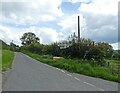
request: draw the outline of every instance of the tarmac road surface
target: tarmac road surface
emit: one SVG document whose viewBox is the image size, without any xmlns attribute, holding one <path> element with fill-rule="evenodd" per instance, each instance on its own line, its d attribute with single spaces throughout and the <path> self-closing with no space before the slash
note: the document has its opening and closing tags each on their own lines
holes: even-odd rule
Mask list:
<svg viewBox="0 0 120 93">
<path fill-rule="evenodd" d="M 44 64 L 32 58 L 27 56 L 27 55 L 17 52 L 16 51 L 12 68 L 10 73 L 7 78 L 7 79 L 4 83 L 3 87 L 3 91 L 118 91 L 118 83 L 105 80 L 104 80 L 97 78 L 90 77 L 73 73 L 70 73 L 66 71 L 50 66 L 46 64 Z"/>
</svg>

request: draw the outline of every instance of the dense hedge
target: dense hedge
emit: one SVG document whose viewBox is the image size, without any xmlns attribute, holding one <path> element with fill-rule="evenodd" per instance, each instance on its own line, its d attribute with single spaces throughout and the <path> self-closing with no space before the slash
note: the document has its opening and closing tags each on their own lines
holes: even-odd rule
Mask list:
<svg viewBox="0 0 120 93">
<path fill-rule="evenodd" d="M 55 56 L 62 56 L 66 58 L 77 58 L 81 59 L 96 60 L 100 62 L 101 61 L 105 58 L 111 58 L 111 57 L 113 53 L 113 51 L 112 46 L 107 43 L 101 42 L 95 42 L 89 39 L 87 39 L 81 38 L 79 42 L 78 43 L 77 38 L 75 35 L 70 37 L 69 36 L 68 40 L 66 40 L 62 41 L 47 45 L 45 45 L 38 43 L 34 43 L 27 45 L 22 46 L 21 49 L 22 50 L 27 50 L 33 53 L 42 54 L 49 54 Z"/>
</svg>

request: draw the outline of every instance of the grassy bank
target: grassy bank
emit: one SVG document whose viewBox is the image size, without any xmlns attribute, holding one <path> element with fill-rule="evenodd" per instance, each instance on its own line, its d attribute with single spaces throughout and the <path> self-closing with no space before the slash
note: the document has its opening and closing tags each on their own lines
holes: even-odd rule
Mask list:
<svg viewBox="0 0 120 93">
<path fill-rule="evenodd" d="M 2 71 L 4 71 L 11 67 L 14 56 L 14 52 L 13 52 L 9 50 L 2 50 Z"/>
<path fill-rule="evenodd" d="M 48 64 L 52 66 L 57 67 L 61 69 L 67 70 L 67 71 L 76 73 L 83 74 L 89 76 L 101 78 L 112 81 L 119 82 L 120 82 L 119 75 L 120 77 L 120 75 L 114 73 L 114 74 L 112 73 L 110 69 L 106 67 L 102 67 L 100 66 L 95 62 L 89 61 L 85 61 L 74 59 L 75 60 L 62 58 L 60 59 L 53 59 L 53 57 L 48 55 L 49 56 L 46 56 L 35 54 L 28 52 L 24 51 L 23 53 L 24 53 L 33 58 L 44 63 Z"/>
</svg>

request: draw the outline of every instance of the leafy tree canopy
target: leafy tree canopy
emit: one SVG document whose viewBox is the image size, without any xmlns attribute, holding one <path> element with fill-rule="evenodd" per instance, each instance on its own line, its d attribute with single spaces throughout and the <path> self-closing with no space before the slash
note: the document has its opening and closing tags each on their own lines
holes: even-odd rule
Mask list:
<svg viewBox="0 0 120 93">
<path fill-rule="evenodd" d="M 26 32 L 28 33 L 24 33 L 22 37 L 19 39 L 22 41 L 22 45 L 29 45 L 33 43 L 39 43 L 40 38 L 39 40 L 38 36 L 37 38 L 35 34 L 31 32 Z"/>
</svg>

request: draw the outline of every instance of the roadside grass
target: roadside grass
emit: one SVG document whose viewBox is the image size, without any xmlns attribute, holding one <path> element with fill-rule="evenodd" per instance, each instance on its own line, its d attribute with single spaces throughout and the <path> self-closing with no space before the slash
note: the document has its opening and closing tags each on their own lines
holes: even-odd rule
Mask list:
<svg viewBox="0 0 120 93">
<path fill-rule="evenodd" d="M 2 71 L 6 71 L 8 68 L 12 68 L 11 67 L 14 56 L 14 52 L 13 52 L 9 50 L 2 50 Z"/>
<path fill-rule="evenodd" d="M 109 61 L 111 65 L 116 65 L 120 64 L 120 60 L 107 59 L 106 60 L 108 63 Z"/>
<path fill-rule="evenodd" d="M 22 51 L 22 52 L 35 59 L 39 61 L 55 67 L 66 70 L 73 73 L 77 73 L 89 76 L 100 78 L 112 81 L 119 82 L 120 82 L 120 78 L 119 80 L 120 74 L 115 74 L 115 73 L 113 74 L 109 68 L 105 67 L 103 67 L 99 65 L 95 62 L 93 62 L 89 60 L 85 61 L 76 59 L 67 59 L 63 58 L 59 59 L 52 59 L 54 58 L 50 55 L 49 57 L 49 55 L 45 56 L 46 55 L 40 55 L 32 53 L 26 51 Z"/>
</svg>

